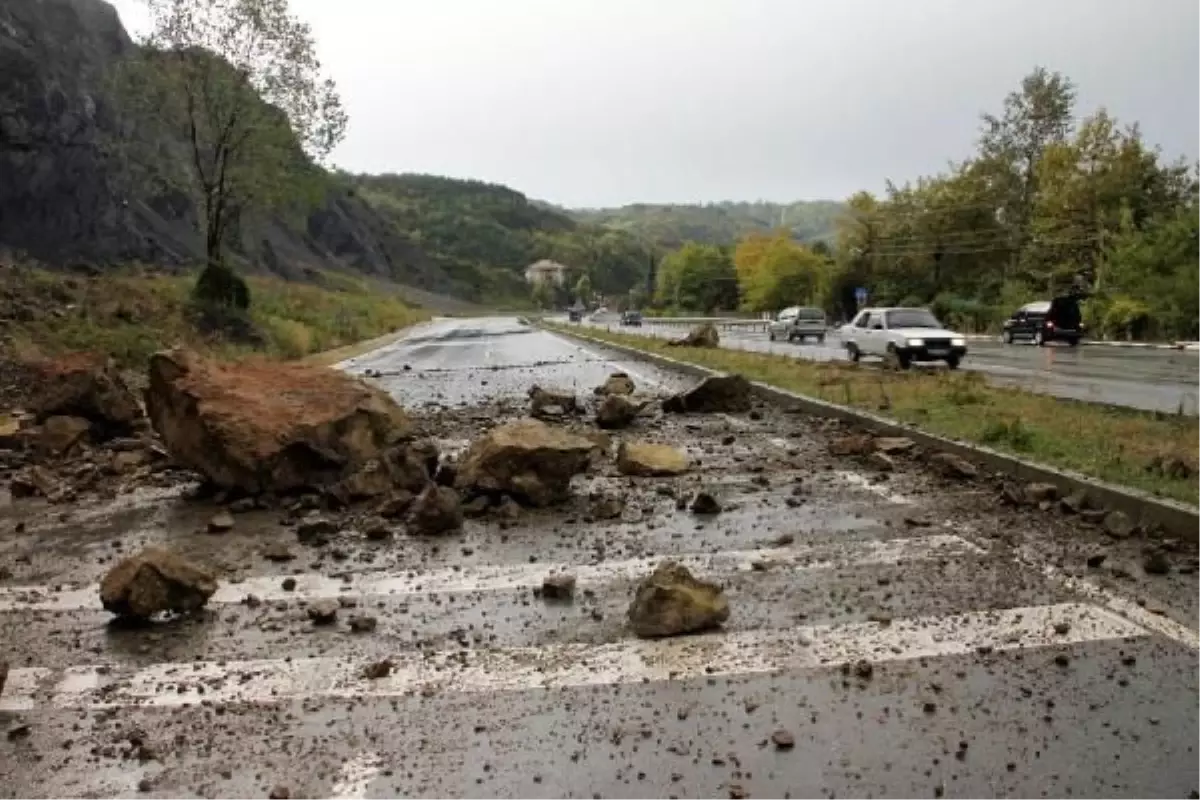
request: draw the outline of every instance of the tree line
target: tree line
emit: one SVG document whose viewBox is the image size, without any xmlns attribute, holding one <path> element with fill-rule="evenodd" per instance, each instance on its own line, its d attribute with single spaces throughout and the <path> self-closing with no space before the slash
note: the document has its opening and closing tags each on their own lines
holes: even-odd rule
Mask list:
<svg viewBox="0 0 1200 800">
<path fill-rule="evenodd" d="M 796 242 L 788 231 L 745 235 L 734 247 L 690 242 L 665 256 L 658 270 L 653 301 L 658 307 L 694 311 L 769 311 L 792 305 L 815 304 L 844 319 L 856 311 L 855 289 L 867 288 L 872 304 L 928 306 L 950 325 L 974 331 L 995 330 L 1019 305 L 1074 290 L 1084 294 L 1084 315 L 1092 332 L 1111 337 L 1196 339 L 1200 335 L 1197 167 L 1184 161 L 1169 162 L 1145 142 L 1137 125 L 1123 125 L 1103 108 L 1077 121 L 1074 84 L 1067 77 L 1038 67 L 1005 100 L 999 115 L 985 114 L 975 155 L 945 172 L 898 186 L 890 183 L 881 197 L 864 191 L 852 196 L 838 221 L 834 247 Z"/>
</svg>

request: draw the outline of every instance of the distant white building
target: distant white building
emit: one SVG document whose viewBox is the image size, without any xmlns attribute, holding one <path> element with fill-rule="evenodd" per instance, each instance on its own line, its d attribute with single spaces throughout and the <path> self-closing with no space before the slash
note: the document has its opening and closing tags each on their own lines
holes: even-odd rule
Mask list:
<svg viewBox="0 0 1200 800">
<path fill-rule="evenodd" d="M 547 259 L 543 259 L 527 267 L 525 271 L 525 278 L 528 284 L 551 283 L 557 286 L 563 286 L 568 268 L 564 265 Z"/>
</svg>

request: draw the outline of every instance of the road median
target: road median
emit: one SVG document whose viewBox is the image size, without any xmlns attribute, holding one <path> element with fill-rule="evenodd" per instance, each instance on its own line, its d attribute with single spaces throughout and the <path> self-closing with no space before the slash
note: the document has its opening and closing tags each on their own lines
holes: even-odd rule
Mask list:
<svg viewBox="0 0 1200 800">
<path fill-rule="evenodd" d="M 879 433 L 924 439 L 928 445 L 964 455 L 994 470 L 1028 481 L 1051 480 L 1068 491 L 1083 489 L 1107 507 L 1121 510 L 1149 524 L 1157 523 L 1177 534 L 1197 535 L 1196 442 L 1200 429 L 1196 418 L 1139 411 L 1048 397 L 1012 388 L 988 386 L 980 376 L 969 373 L 915 374 L 866 369 L 851 365 L 807 362 L 783 356 L 722 349 L 669 347 L 665 342 L 601 330 L 578 331 L 562 324 L 542 323 L 547 329 L 699 376 L 714 372 L 739 373 L 754 381 L 759 391 L 803 412 L 844 420 Z"/>
</svg>

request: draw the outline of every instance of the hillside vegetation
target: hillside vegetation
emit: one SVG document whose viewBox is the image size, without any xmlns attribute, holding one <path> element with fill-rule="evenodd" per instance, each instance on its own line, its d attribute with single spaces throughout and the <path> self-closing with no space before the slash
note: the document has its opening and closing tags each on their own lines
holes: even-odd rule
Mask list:
<svg viewBox="0 0 1200 800">
<path fill-rule="evenodd" d="M 845 208 L 845 203 L 826 200 L 787 203 L 753 202 L 725 202 L 702 204 L 635 204 L 617 208 L 570 210 L 570 215 L 581 221 L 631 233 L 660 247 L 674 249 L 687 242 L 721 245 L 731 245 L 748 235 L 783 229 L 793 238 L 801 242 L 832 241 L 835 235 L 835 222 Z"/>
</svg>

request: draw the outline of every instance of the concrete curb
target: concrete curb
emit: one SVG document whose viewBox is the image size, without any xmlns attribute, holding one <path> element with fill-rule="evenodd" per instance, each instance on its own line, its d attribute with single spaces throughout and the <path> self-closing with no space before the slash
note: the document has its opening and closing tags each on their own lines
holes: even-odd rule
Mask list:
<svg viewBox="0 0 1200 800">
<path fill-rule="evenodd" d="M 907 437 L 923 447 L 953 453 L 994 472 L 1002 473 L 1024 482 L 1046 482 L 1057 486 L 1063 495 L 1083 490 L 1093 503 L 1106 509 L 1123 511 L 1144 528 L 1160 526 L 1172 536 L 1188 539 L 1200 538 L 1200 509 L 1135 490 L 1110 484 L 1076 473 L 1041 465 L 984 447 L 929 434 L 909 425 L 761 383 L 755 382 L 754 387 L 759 396 L 792 409 L 819 417 L 835 419 L 852 424 L 878 435 Z M 552 329 L 553 333 L 569 337 L 694 377 L 702 378 L 723 374 L 714 370 L 583 334 Z"/>
</svg>

